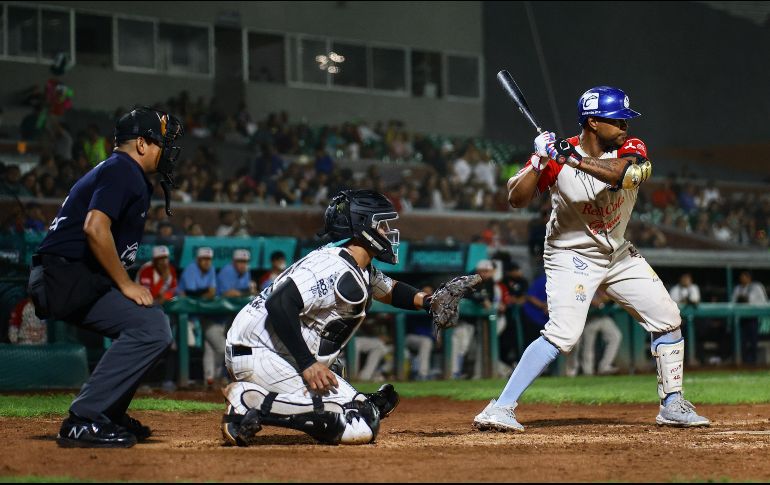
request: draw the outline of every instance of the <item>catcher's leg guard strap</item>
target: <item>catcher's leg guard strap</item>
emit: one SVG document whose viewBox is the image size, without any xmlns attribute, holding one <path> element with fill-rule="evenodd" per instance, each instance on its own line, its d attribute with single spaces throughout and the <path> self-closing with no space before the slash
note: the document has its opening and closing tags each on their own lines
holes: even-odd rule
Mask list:
<svg viewBox="0 0 770 485">
<path fill-rule="evenodd" d="M 661 400 L 665 399 L 667 395 L 682 391 L 684 352 L 684 339 L 680 338 L 678 341 L 671 343 L 660 343 L 656 345 L 653 354 L 656 360 L 658 383 L 658 393 Z"/>
</svg>

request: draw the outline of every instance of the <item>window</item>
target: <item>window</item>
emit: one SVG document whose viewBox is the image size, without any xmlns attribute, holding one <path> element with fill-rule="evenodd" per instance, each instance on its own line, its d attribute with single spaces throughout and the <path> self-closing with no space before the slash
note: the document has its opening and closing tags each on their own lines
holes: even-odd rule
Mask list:
<svg viewBox="0 0 770 485">
<path fill-rule="evenodd" d="M 300 80 L 303 83 L 327 85 L 327 70 L 323 68 L 323 64 L 315 59 L 320 56 L 328 56 L 327 41 L 325 40 L 301 38 L 299 42 L 299 47 L 298 51 Z"/>
<path fill-rule="evenodd" d="M 394 48 L 386 48 L 374 47 L 371 49 L 372 55 L 372 87 L 379 90 L 398 91 L 403 92 L 407 91 L 406 74 L 406 53 L 404 49 Z"/>
<path fill-rule="evenodd" d="M 85 14 L 77 12 L 76 15 L 76 26 L 75 31 L 76 53 L 78 64 L 105 67 L 110 67 L 112 63 L 112 21 L 111 17 L 99 15 Z"/>
<path fill-rule="evenodd" d="M 121 18 L 118 18 L 116 23 L 117 27 L 118 46 L 117 51 L 117 65 L 124 67 L 148 69 L 156 69 L 154 39 L 155 26 L 153 21 Z"/>
<path fill-rule="evenodd" d="M 160 23 L 158 30 L 158 45 L 159 69 L 171 73 L 179 73 L 208 74 L 212 72 L 210 64 L 210 31 L 208 27 L 179 24 Z"/>
<path fill-rule="evenodd" d="M 452 55 L 447 55 L 447 71 L 448 69 L 447 81 L 448 85 L 447 90 L 448 95 L 453 96 L 471 98 L 480 98 L 480 79 L 479 58 L 466 56 Z"/>
<path fill-rule="evenodd" d="M 16 57 L 38 58 L 38 10 L 35 8 L 16 6 L 8 6 L 8 55 Z"/>
<path fill-rule="evenodd" d="M 285 65 L 284 38 L 282 35 L 248 32 L 248 79 L 251 81 L 271 83 L 285 83 Z"/>
<path fill-rule="evenodd" d="M 64 53 L 71 57 L 71 12 L 59 10 L 41 10 L 42 44 L 42 58 L 47 59 L 53 59 L 58 53 Z"/>
<path fill-rule="evenodd" d="M 334 68 L 329 71 L 332 75 L 332 81 L 335 86 L 342 86 L 362 88 L 368 88 L 367 75 L 367 50 L 365 46 L 339 42 L 333 42 L 331 51 L 328 55 L 331 61 L 330 65 Z"/>
<path fill-rule="evenodd" d="M 412 74 L 412 94 L 418 97 L 435 98 L 443 96 L 442 83 L 442 55 L 437 52 L 413 51 L 411 60 Z"/>
</svg>

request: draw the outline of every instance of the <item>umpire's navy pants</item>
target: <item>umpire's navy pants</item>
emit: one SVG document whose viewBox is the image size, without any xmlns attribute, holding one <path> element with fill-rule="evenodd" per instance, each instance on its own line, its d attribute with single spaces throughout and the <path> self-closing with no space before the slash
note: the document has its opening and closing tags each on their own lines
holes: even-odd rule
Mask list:
<svg viewBox="0 0 770 485">
<path fill-rule="evenodd" d="M 143 307 L 125 297 L 119 290 L 113 288 L 83 314 L 69 322 L 113 339 L 112 345 L 105 353 L 71 405 L 70 411 L 81 417 L 96 421 L 118 421 L 125 413 L 138 387 L 140 380 L 163 355 L 172 343 L 172 333 L 167 319 L 159 307 Z"/>
</svg>

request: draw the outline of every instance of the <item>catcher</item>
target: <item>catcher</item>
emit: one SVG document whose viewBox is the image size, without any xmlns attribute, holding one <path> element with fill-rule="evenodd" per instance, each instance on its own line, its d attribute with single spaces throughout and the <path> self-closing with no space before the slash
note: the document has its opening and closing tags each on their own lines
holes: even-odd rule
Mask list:
<svg viewBox="0 0 770 485">
<path fill-rule="evenodd" d="M 321 442 L 331 444 L 362 444 L 374 442 L 382 419 L 386 417 L 397 407 L 400 398 L 392 385 L 386 384 L 373 394 L 362 394 L 345 381 L 335 363 L 340 351 L 363 321 L 373 298 L 401 309 L 426 309 L 442 327 L 456 324 L 458 303 L 468 286 L 478 282 L 478 278 L 459 278 L 448 283 L 431 297 L 407 284 L 389 278 L 371 264 L 373 259 L 392 264 L 398 261 L 399 231 L 389 226 L 399 215 L 384 195 L 369 190 L 341 191 L 334 197 L 325 213 L 325 225 L 322 234 L 334 242 L 312 252 L 285 270 L 264 290 L 240 311 L 227 335 L 226 366 L 234 382 L 223 390 L 228 405 L 222 423 L 223 437 L 227 443 L 242 446 L 252 445 L 256 433 L 266 424 L 303 431 Z"/>
</svg>

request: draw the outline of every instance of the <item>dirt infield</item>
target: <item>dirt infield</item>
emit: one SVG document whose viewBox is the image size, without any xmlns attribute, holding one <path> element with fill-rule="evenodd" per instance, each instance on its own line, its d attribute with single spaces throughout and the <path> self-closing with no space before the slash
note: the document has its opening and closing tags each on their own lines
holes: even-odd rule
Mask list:
<svg viewBox="0 0 770 485">
<path fill-rule="evenodd" d="M 770 405 L 700 406 L 698 410 L 715 421 L 711 428 L 687 430 L 656 427 L 653 423 L 657 407 L 649 405 L 523 405 L 519 417 L 528 430 L 522 434 L 480 433 L 469 427 L 473 417 L 486 403 L 425 398 L 404 400 L 398 410 L 384 422 L 376 444 L 354 447 L 317 445 L 303 434 L 267 427 L 258 435 L 259 445 L 244 449 L 223 447 L 219 427 L 220 413 L 182 414 L 137 411 L 136 416 L 157 430 L 151 441 L 128 450 L 96 450 L 58 449 L 54 440 L 61 419 L 0 419 L 4 436 L 0 446 L 0 475 L 65 476 L 96 480 L 195 481 L 390 481 L 654 481 L 723 479 L 768 481 L 770 473 Z"/>
</svg>

